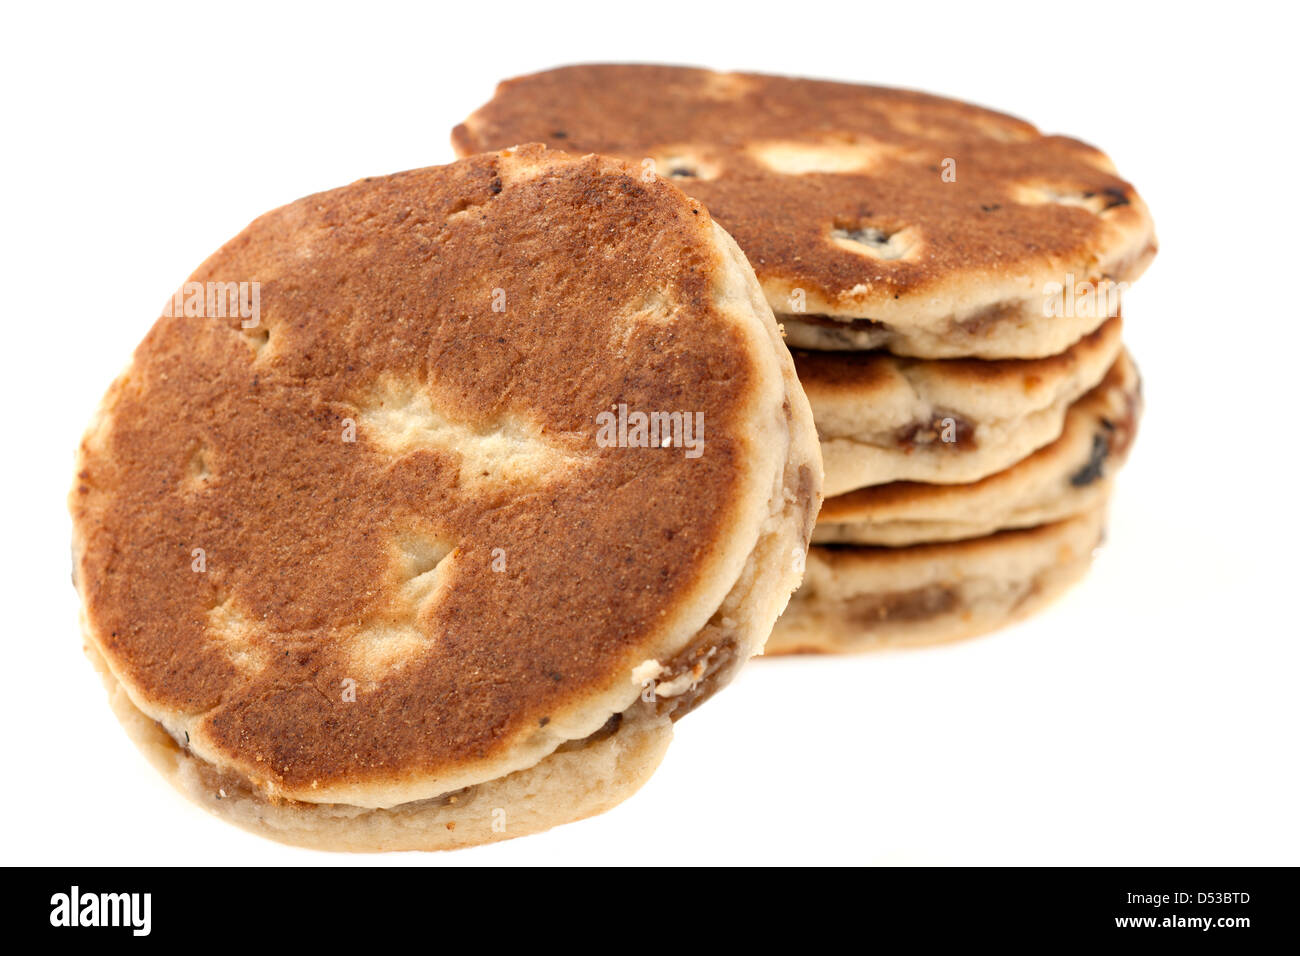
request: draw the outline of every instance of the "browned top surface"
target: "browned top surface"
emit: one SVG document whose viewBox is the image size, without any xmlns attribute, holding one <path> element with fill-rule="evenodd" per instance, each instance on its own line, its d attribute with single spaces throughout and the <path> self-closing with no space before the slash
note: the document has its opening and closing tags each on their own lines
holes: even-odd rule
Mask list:
<svg viewBox="0 0 1300 956">
<path fill-rule="evenodd" d="M 937 281 L 968 273 L 972 279 L 1012 274 L 1029 264 L 1056 267 L 1090 262 L 1096 252 L 1132 242 L 1131 232 L 1150 233 L 1146 212 L 1130 205 L 1136 194 L 1099 151 L 1071 138 L 1042 135 L 1029 123 L 965 103 L 904 90 L 764 75 L 718 73 L 681 67 L 634 65 L 584 65 L 566 67 L 503 82 L 492 100 L 453 132 L 453 142 L 462 155 L 529 141 L 635 159 L 655 158 L 657 171 L 703 202 L 746 252 L 761 280 L 790 283 L 835 304 L 869 303 L 925 292 Z M 833 229 L 913 230 L 923 241 L 916 254 L 887 262 L 842 248 L 828 240 Z M 771 144 L 814 147 L 830 161 L 863 162 L 863 171 L 784 173 L 759 156 Z M 956 159 L 956 182 L 942 181 L 942 162 Z M 1028 198 L 1017 191 L 1021 185 L 1048 190 Z"/>
<path fill-rule="evenodd" d="M 610 678 L 678 607 L 717 556 L 745 466 L 737 436 L 739 417 L 756 379 L 746 343 L 710 299 L 717 263 L 707 214 L 662 181 L 642 182 L 611 161 L 572 158 L 530 146 L 509 159 L 495 155 L 374 179 L 300 200 L 263 216 L 206 262 L 193 280 L 260 281 L 261 325 L 245 332 L 238 318 L 160 318 L 136 352 L 131 371 L 108 393 L 105 426 L 88 437 L 71 503 L 80 551 L 77 575 L 92 630 L 117 673 L 139 694 L 174 713 L 205 714 L 207 733 L 230 758 L 287 787 L 434 772 L 498 752 L 512 736 L 544 725 L 555 709 Z M 432 440 L 395 451 L 376 444 L 366 423 L 381 375 L 413 383 L 444 416 L 487 434 L 505 416 L 524 416 L 559 453 L 553 466 L 519 482 L 465 486 L 456 449 Z M 632 409 L 703 411 L 707 422 L 705 455 L 689 461 L 680 449 L 598 448 L 595 415 L 623 401 Z M 413 572 L 394 557 L 399 542 L 442 540 L 457 547 L 441 598 L 413 611 L 400 594 Z M 421 650 L 374 664 L 375 635 L 390 625 L 418 630 Z M 638 319 L 649 289 L 676 310 L 674 322 Z M 359 682 L 356 703 L 340 700 L 348 677 Z M 194 548 L 206 550 L 206 573 L 192 571 Z M 506 290 L 506 312 L 492 311 L 493 289 Z M 342 441 L 346 418 L 358 421 L 355 443 Z M 494 548 L 504 549 L 505 571 L 493 571 Z"/>
</svg>

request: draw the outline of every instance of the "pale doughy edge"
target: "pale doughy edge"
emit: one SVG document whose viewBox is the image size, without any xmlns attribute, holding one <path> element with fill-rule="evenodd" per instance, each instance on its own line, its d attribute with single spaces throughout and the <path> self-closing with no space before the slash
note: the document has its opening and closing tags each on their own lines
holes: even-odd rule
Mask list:
<svg viewBox="0 0 1300 956">
<path fill-rule="evenodd" d="M 816 351 L 856 351 L 885 350 L 900 356 L 925 359 L 977 358 L 991 360 L 1044 358 L 1064 351 L 1099 327 L 1108 315 L 1042 318 L 1040 304 L 1031 300 L 1006 305 L 1009 315 L 993 324 L 996 334 L 963 331 L 958 318 L 954 317 L 952 327 L 943 333 L 914 329 L 901 332 L 890 326 L 852 326 L 853 317 L 831 318 L 835 325 L 823 324 L 803 320 L 798 313 L 778 313 L 778 320 L 786 329 L 788 344 L 792 347 Z"/>
<path fill-rule="evenodd" d="M 320 850 L 358 852 L 452 849 L 524 836 L 601 813 L 632 795 L 653 773 L 663 757 L 673 734 L 670 719 L 635 721 L 607 737 L 574 750 L 553 753 L 534 766 L 480 786 L 455 804 L 430 800 L 383 810 L 336 804 L 272 803 L 250 792 L 224 791 L 205 780 L 205 764 L 176 744 L 164 729 L 137 709 L 90 642 L 86 649 L 104 681 L 113 711 L 149 762 L 182 794 L 211 813 L 250 832 L 286 844 Z"/>
<path fill-rule="evenodd" d="M 808 391 L 821 439 L 828 497 L 897 480 L 956 485 L 973 482 L 1004 470 L 1060 437 L 1071 406 L 1102 381 L 1123 352 L 1121 321 L 1117 319 L 1105 328 L 1105 334 L 1072 351 L 1066 369 L 1044 383 L 1032 367 L 1014 373 L 993 387 L 946 373 L 942 363 L 899 363 L 888 370 L 888 384 L 863 390 L 810 380 Z M 956 442 L 945 442 L 936 434 L 921 442 L 906 443 L 899 437 L 907 428 L 933 429 L 938 423 L 971 429 L 967 438 L 956 432 Z"/>
<path fill-rule="evenodd" d="M 970 484 L 916 486 L 897 495 L 853 500 L 839 499 L 823 510 L 813 537 L 814 544 L 856 544 L 898 547 L 979 537 L 1001 530 L 1025 528 L 1056 522 L 1088 510 L 1108 498 L 1114 479 L 1129 458 L 1143 410 L 1140 374 L 1131 356 L 1125 350 L 1099 386 L 1068 409 L 1063 434 L 1056 442 L 982 481 Z M 1101 459 L 1097 459 L 1099 438 L 1104 441 Z"/>
<path fill-rule="evenodd" d="M 765 653 L 771 655 L 802 653 L 852 653 L 944 643 L 979 636 L 1025 618 L 1046 607 L 1084 576 L 1103 537 L 1107 501 L 1090 511 L 1054 525 L 951 545 L 922 545 L 910 551 L 883 552 L 873 549 L 882 565 L 835 569 L 816 547 L 810 553 L 806 588 L 797 593 L 776 627 Z M 956 596 L 954 606 L 920 619 L 881 620 L 866 626 L 861 608 L 853 603 L 932 587 L 951 589 Z"/>
<path fill-rule="evenodd" d="M 938 484 L 961 484 L 977 481 L 1009 467 L 1060 436 L 1071 400 L 1067 398 L 1046 409 L 1036 411 L 1013 422 L 981 422 L 974 431 L 978 447 L 968 450 L 955 450 L 942 446 L 905 448 L 890 447 L 849 438 L 831 438 L 823 440 L 823 454 L 826 472 L 825 494 L 840 495 L 860 488 L 897 481 L 914 481 Z"/>
<path fill-rule="evenodd" d="M 1068 263 L 1056 262 L 1028 265 L 1014 274 L 994 276 L 959 273 L 924 293 L 876 302 L 873 307 L 857 300 L 852 289 L 836 302 L 804 289 L 802 313 L 842 322 L 843 328 L 806 322 L 789 310 L 798 282 L 769 277 L 762 280 L 768 300 L 787 330 L 788 342 L 795 347 L 825 351 L 884 349 L 898 355 L 920 358 L 1032 359 L 1057 354 L 1098 327 L 1107 318 L 1106 314 L 1057 316 L 1045 314 L 1049 285 L 1066 282 L 1068 276 L 1099 289 L 1106 283 L 1124 283 L 1119 292 L 1142 276 L 1156 255 L 1158 246 L 1149 212 L 1139 196 L 1130 200 L 1139 221 L 1130 229 L 1123 229 L 1124 238 L 1102 257 Z M 853 320 L 874 322 L 870 328 L 852 328 Z M 992 310 L 999 317 L 985 320 Z"/>
<path fill-rule="evenodd" d="M 1113 488 L 1113 479 L 1101 479 L 1084 489 L 1078 489 L 1050 500 L 1028 504 L 1009 502 L 1006 510 L 984 514 L 973 514 L 964 519 L 896 520 L 877 523 L 834 523 L 818 525 L 814 535 L 814 544 L 855 544 L 871 546 L 904 547 L 919 544 L 964 540 L 992 534 L 1002 530 L 1017 530 L 1061 521 L 1089 510 L 1108 498 Z"/>
</svg>

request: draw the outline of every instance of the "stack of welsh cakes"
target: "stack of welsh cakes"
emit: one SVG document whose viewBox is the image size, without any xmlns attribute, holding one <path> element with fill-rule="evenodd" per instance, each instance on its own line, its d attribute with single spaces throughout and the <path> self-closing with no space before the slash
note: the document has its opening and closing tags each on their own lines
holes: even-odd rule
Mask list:
<svg viewBox="0 0 1300 956">
<path fill-rule="evenodd" d="M 786 333 L 818 427 L 826 467 L 825 494 L 805 577 L 768 645 L 768 652 L 843 651 L 954 639 L 989 630 L 1038 609 L 1083 574 L 1102 535 L 1111 484 L 1131 445 L 1140 408 L 1139 374 L 1122 344 L 1120 296 L 1156 254 L 1153 224 L 1142 201 L 1102 152 L 1071 138 L 1043 135 L 1029 123 L 964 103 L 907 91 L 799 79 L 654 66 L 576 66 L 512 80 L 452 135 L 463 155 L 535 140 L 569 151 L 607 153 L 640 161 L 646 175 L 662 175 L 702 202 L 748 256 Z"/>
</svg>

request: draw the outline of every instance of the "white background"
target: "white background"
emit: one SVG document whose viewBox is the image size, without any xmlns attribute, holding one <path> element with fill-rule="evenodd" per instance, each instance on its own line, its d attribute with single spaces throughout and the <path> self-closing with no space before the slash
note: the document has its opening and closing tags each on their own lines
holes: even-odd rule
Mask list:
<svg viewBox="0 0 1300 956">
<path fill-rule="evenodd" d="M 870 4 L 606 3 L 583 7 L 544 3 L 303 5 L 218 3 L 208 8 L 6 5 L 3 54 L 4 482 L 4 780 L 0 790 L 4 862 L 79 864 L 190 863 L 418 864 L 593 863 L 878 863 L 1219 864 L 1300 863 L 1296 602 L 1297 316 L 1294 13 L 1283 5 L 1193 8 L 1166 4 Z M 287 848 L 238 831 L 184 802 L 138 755 L 113 718 L 79 641 L 65 505 L 75 445 L 100 396 L 173 290 L 203 258 L 265 209 L 360 177 L 450 161 L 449 129 L 490 96 L 497 79 L 575 61 L 655 61 L 829 77 L 919 88 L 1002 109 L 1102 146 L 1145 196 L 1156 218 L 1162 252 L 1126 301 L 1127 339 L 1144 372 L 1148 412 L 1114 504 L 1109 540 L 1089 578 L 1044 615 L 985 639 L 932 650 L 844 659 L 757 660 L 730 689 L 684 721 L 661 769 L 639 795 L 604 816 L 505 844 L 448 854 L 346 857 Z"/>
</svg>

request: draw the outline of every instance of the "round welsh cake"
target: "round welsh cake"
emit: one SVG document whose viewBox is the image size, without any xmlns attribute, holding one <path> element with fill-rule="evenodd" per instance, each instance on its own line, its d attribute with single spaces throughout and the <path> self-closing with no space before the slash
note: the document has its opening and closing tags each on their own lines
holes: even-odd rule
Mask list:
<svg viewBox="0 0 1300 956">
<path fill-rule="evenodd" d="M 735 245 L 696 200 L 617 161 L 526 147 L 352 184 L 265 214 L 198 268 L 113 382 L 82 444 L 73 492 L 74 562 L 88 652 L 103 672 L 116 713 L 159 768 L 207 810 L 285 843 L 340 850 L 442 849 L 519 836 L 605 810 L 634 792 L 661 760 L 674 721 L 720 688 L 763 643 L 798 580 L 820 497 L 821 461 L 809 407 L 756 278 Z"/>
<path fill-rule="evenodd" d="M 917 357 L 1033 358 L 1056 354 L 1115 314 L 1122 286 L 1137 279 L 1156 252 L 1155 230 L 1143 200 L 1102 151 L 1071 138 L 1044 134 L 1025 121 L 963 102 L 906 90 L 796 78 L 666 66 L 589 64 L 563 67 L 502 82 L 492 99 L 453 131 L 453 144 L 462 155 L 528 141 L 631 158 L 671 180 L 703 202 L 746 252 L 793 345 L 826 350 L 882 349 Z"/>
</svg>

